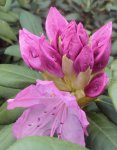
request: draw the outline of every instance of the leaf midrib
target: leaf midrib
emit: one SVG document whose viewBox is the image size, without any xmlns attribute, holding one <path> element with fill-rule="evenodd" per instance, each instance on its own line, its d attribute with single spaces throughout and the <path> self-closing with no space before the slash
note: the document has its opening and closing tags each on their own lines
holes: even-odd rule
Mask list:
<svg viewBox="0 0 117 150">
<path fill-rule="evenodd" d="M 114 145 L 116 149 L 117 147 L 116 143 L 112 142 L 114 141 L 110 139 L 112 138 L 99 127 L 101 126 L 98 126 L 90 117 L 89 119 L 92 123 L 92 124 L 98 128 L 100 132 L 102 132 L 103 133 L 106 138 L 107 136 L 108 141 L 109 139 L 113 146 Z M 101 118 L 99 116 L 96 117 Z"/>
<path fill-rule="evenodd" d="M 0 67 L 0 70 L 10 73 L 15 74 L 19 76 L 22 76 L 29 79 L 36 80 L 35 78 L 28 76 L 23 75 L 25 74 L 20 74 L 15 72 L 9 71 L 5 69 L 1 69 Z"/>
</svg>

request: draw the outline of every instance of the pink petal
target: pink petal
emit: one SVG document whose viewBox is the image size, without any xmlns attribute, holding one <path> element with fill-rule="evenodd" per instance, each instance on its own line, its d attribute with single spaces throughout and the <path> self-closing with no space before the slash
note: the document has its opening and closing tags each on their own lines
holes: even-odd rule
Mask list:
<svg viewBox="0 0 117 150">
<path fill-rule="evenodd" d="M 21 30 L 20 29 L 19 36 L 19 41 L 20 49 L 22 57 L 27 65 L 30 67 L 39 71 L 40 70 L 42 70 L 40 59 L 39 54 L 39 37 L 35 35 L 34 35 L 25 29 Z"/>
<path fill-rule="evenodd" d="M 54 101 L 50 100 L 50 103 L 46 103 L 46 100 L 43 104 L 39 104 L 32 106 L 25 111 L 24 112 L 21 117 L 17 120 L 13 127 L 13 132 L 14 136 L 18 139 L 20 139 L 27 136 L 52 136 L 57 135 L 59 138 L 70 141 L 74 143 L 79 144 L 83 146 L 85 146 L 84 135 L 84 121 L 86 126 L 88 123 L 86 118 L 87 117 L 82 115 L 83 112 L 81 110 L 77 105 L 75 97 L 70 94 L 71 93 L 66 92 L 62 92 L 60 93 L 64 96 L 61 97 L 62 101 L 59 99 Z"/>
<path fill-rule="evenodd" d="M 60 111 L 62 111 L 62 115 L 61 115 L 62 117 L 58 120 L 60 120 L 60 124 L 58 128 L 57 133 L 58 137 L 61 139 L 67 140 L 77 144 L 80 144 L 81 146 L 85 146 L 84 133 L 87 134 L 87 128 L 89 124 L 87 120 L 85 112 L 82 110 L 81 110 L 76 101 L 76 98 L 69 93 L 67 92 L 62 92 L 63 96 L 64 96 L 63 100 L 66 105 L 65 105 L 63 110 Z"/>
<path fill-rule="evenodd" d="M 80 53 L 77 57 L 74 63 L 74 66 L 75 70 L 77 73 L 86 71 L 90 66 L 91 70 L 93 67 L 94 60 L 93 55 L 93 53 L 91 49 L 87 46 L 83 47 L 83 48 Z"/>
<path fill-rule="evenodd" d="M 35 105 L 27 109 L 16 122 L 13 127 L 13 132 L 14 136 L 18 139 L 20 139 L 24 137 L 31 136 L 49 136 L 51 131 L 51 127 L 54 119 L 54 115 L 52 115 L 53 113 L 52 111 L 46 112 L 46 105 L 45 105 L 39 104 L 41 105 Z"/>
<path fill-rule="evenodd" d="M 61 97 L 62 95 L 62 92 L 60 96 L 60 94 L 52 82 L 47 81 L 39 81 L 39 83 L 37 85 L 41 87 L 40 91 L 38 91 L 40 95 L 44 96 L 43 95 L 47 98 L 44 100 L 39 104 L 29 107 L 16 122 L 14 125 L 13 130 L 14 136 L 18 139 L 28 136 L 49 136 L 54 136 L 55 132 L 56 131 L 58 127 L 58 122 L 60 125 L 60 120 L 62 111 L 64 107 L 64 102 L 60 99 L 65 97 Z M 53 100 L 53 98 L 50 99 L 51 94 L 53 94 L 50 92 L 54 92 L 55 96 Z M 53 91 L 47 91 L 47 89 L 53 89 Z M 68 98 L 68 94 L 66 95 L 63 92 L 63 95 L 67 96 Z M 48 100 L 49 98 L 49 102 L 48 104 Z M 70 96 L 69 99 L 71 99 Z M 34 98 L 33 101 L 35 101 Z M 57 101 L 56 99 L 57 96 Z M 48 92 L 50 93 L 47 93 Z"/>
<path fill-rule="evenodd" d="M 86 96 L 91 97 L 95 97 L 101 94 L 104 90 L 107 85 L 107 84 L 109 80 L 106 74 L 107 73 L 101 73 L 97 75 L 93 78 L 85 89 L 85 92 Z"/>
<path fill-rule="evenodd" d="M 78 27 L 75 21 L 73 21 L 69 23 L 66 27 L 64 31 L 62 32 L 61 37 L 62 42 L 61 45 L 62 53 L 63 55 L 66 54 L 68 58 L 72 59 L 73 60 L 75 59 L 83 47 L 84 46 L 88 44 L 88 35 L 86 31 L 81 23 L 78 24 Z"/>
<path fill-rule="evenodd" d="M 52 136 L 54 135 L 57 128 L 58 128 L 58 124 L 60 121 L 61 114 L 63 105 L 64 105 L 63 101 L 61 99 L 62 93 L 60 96 L 60 94 L 52 82 L 47 81 L 39 81 L 38 86 L 41 86 L 41 88 L 39 92 L 39 94 L 46 97 L 47 98 L 38 104 L 30 107 L 21 115 L 21 116 L 16 122 L 13 127 L 13 132 L 15 137 L 18 139 L 28 136 L 48 136 Z M 52 93 L 53 95 L 52 91 L 49 91 L 48 90 L 49 94 L 47 93 L 47 89 L 51 90 L 49 89 L 52 88 L 55 95 L 54 100 L 51 96 L 51 100 L 50 97 Z M 56 99 L 57 97 L 57 101 Z"/>
<path fill-rule="evenodd" d="M 51 41 L 55 36 L 55 35 L 58 31 L 62 32 L 66 26 L 68 24 L 66 20 L 59 12 L 55 7 L 51 7 L 49 11 L 48 16 L 47 16 L 45 25 L 46 27 L 46 32 L 48 36 L 48 37 L 50 40 Z"/>
<path fill-rule="evenodd" d="M 62 117 L 60 119 L 60 124 L 57 131 L 57 136 L 58 134 L 59 138 L 70 141 L 74 143 L 79 144 L 83 146 L 85 146 L 84 133 L 87 133 L 87 128 L 89 124 L 87 120 L 86 115 L 84 111 L 80 109 L 81 108 L 77 105 L 76 98 L 69 93 L 67 92 L 63 92 L 64 98 L 64 100 L 65 104 L 66 104 L 62 113 Z"/>
<path fill-rule="evenodd" d="M 88 36 L 87 32 L 82 23 L 79 23 L 77 27 L 77 36 L 79 40 L 79 44 L 81 41 L 82 46 L 83 46 L 87 45 L 89 40 L 89 36 Z"/>
<path fill-rule="evenodd" d="M 13 101 L 9 101 L 8 106 L 8 108 L 14 108 L 19 106 L 22 107 L 29 107 L 21 116 L 16 122 L 13 126 L 13 132 L 14 136 L 18 139 L 28 136 L 52 136 L 57 135 L 59 139 L 60 138 L 66 140 L 79 144 L 83 146 L 85 145 L 84 136 L 84 132 L 86 132 L 86 130 L 88 123 L 85 113 L 81 110 L 77 104 L 76 99 L 75 97 L 68 92 L 59 91 L 56 87 L 52 81 L 39 81 L 41 80 L 37 81 L 37 85 L 34 85 L 30 86 L 19 93 Z"/>
<path fill-rule="evenodd" d="M 66 54 L 68 58 L 72 59 L 73 60 L 75 59 L 82 47 L 80 42 L 78 38 L 77 37 L 77 25 L 75 21 L 71 21 L 73 22 L 70 22 L 62 33 L 61 36 L 62 43 L 61 44 L 62 54 L 64 55 Z"/>
<path fill-rule="evenodd" d="M 60 52 L 59 49 L 59 45 L 60 47 L 59 41 L 60 31 L 56 32 L 54 37 L 50 43 L 53 48 L 57 51 Z"/>
<path fill-rule="evenodd" d="M 40 57 L 44 70 L 48 71 L 48 72 L 60 77 L 63 77 L 63 74 L 61 64 L 62 62 L 60 54 L 54 49 L 53 49 L 45 39 L 40 39 L 39 41 L 40 51 L 41 51 L 40 53 Z"/>
<path fill-rule="evenodd" d="M 62 129 L 61 138 L 62 139 L 70 141 L 74 143 L 79 144 L 82 146 L 85 146 L 84 132 L 80 121 L 78 116 L 74 109 L 75 108 L 69 108 L 67 114 L 68 112 L 67 116 L 68 115 L 67 119 L 66 119 Z"/>
<path fill-rule="evenodd" d="M 57 100 L 58 98 L 55 96 L 58 95 L 59 99 L 61 95 L 59 91 L 56 87 L 52 81 L 38 81 L 36 85 L 32 85 L 26 88 L 17 94 L 15 98 L 13 99 L 8 100 L 8 109 L 14 109 L 16 107 L 28 107 L 38 104 L 42 104 L 46 102 L 47 103 L 45 104 L 50 103 L 50 98 L 52 102 Z"/>
<path fill-rule="evenodd" d="M 87 117 L 85 113 L 82 109 L 81 110 L 79 106 L 79 113 L 76 114 L 79 114 L 79 119 L 82 125 L 83 130 L 86 136 L 87 135 L 88 136 L 87 128 L 89 124 L 88 119 L 87 121 Z"/>
<path fill-rule="evenodd" d="M 112 22 L 110 22 L 108 23 L 102 27 L 93 34 L 91 39 L 92 39 L 91 43 L 92 49 L 94 52 L 94 61 L 95 59 L 93 71 L 96 72 L 102 70 L 107 64 L 109 60 L 109 58 L 111 51 L 111 43 L 112 27 Z"/>
</svg>

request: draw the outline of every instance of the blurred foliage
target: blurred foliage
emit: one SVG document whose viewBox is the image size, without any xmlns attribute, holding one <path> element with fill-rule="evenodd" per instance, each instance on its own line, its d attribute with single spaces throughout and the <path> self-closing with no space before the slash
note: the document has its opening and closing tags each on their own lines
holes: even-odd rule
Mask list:
<svg viewBox="0 0 117 150">
<path fill-rule="evenodd" d="M 27 25 L 27 29 L 31 28 L 29 22 L 34 21 L 35 23 L 34 22 L 35 27 L 32 26 L 32 28 L 37 30 L 37 34 L 39 32 L 43 32 L 41 26 L 42 23 L 44 28 L 44 24 L 47 13 L 50 6 L 56 6 L 61 12 L 69 21 L 71 20 L 75 20 L 78 22 L 82 22 L 85 26 L 89 33 L 89 34 L 101 26 L 108 21 L 111 20 L 113 21 L 113 41 L 112 54 L 113 56 L 117 55 L 117 49 L 116 51 L 117 43 L 117 32 L 116 34 L 117 26 L 117 1 L 115 0 L 63 0 L 58 0 L 60 1 L 54 0 L 1 0 L 0 3 L 0 43 L 1 47 L 0 50 L 0 54 L 3 54 L 6 47 L 10 45 L 17 44 L 18 38 L 18 32 L 21 27 L 25 27 L 25 29 Z M 0 62 L 7 62 L 7 59 L 1 59 L 4 57 L 0 58 Z M 36 33 L 36 31 L 33 32 Z"/>
</svg>

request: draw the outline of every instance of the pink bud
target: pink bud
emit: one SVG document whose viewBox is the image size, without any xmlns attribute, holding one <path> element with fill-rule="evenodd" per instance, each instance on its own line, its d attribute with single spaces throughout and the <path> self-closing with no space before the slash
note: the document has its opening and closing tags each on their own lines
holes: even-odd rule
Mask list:
<svg viewBox="0 0 117 150">
<path fill-rule="evenodd" d="M 112 27 L 112 22 L 110 22 L 108 23 L 95 32 L 92 36 L 91 41 L 91 45 L 92 49 L 94 52 L 94 61 L 95 59 L 94 64 L 93 71 L 96 72 L 101 70 L 106 67 L 107 64 L 109 60 L 109 58 L 111 51 L 111 43 Z"/>
<path fill-rule="evenodd" d="M 68 23 L 67 22 L 67 21 L 59 12 L 55 7 L 51 7 L 49 11 L 48 15 L 46 19 L 46 32 L 48 36 L 48 37 L 50 40 L 50 41 L 55 37 L 55 33 L 58 33 L 56 32 L 61 31 L 61 33 Z"/>
<path fill-rule="evenodd" d="M 74 66 L 75 70 L 77 73 L 86 71 L 88 68 L 92 69 L 93 67 L 94 60 L 93 55 L 93 53 L 91 49 L 87 46 L 83 47 L 83 48 L 80 53 L 77 57 L 74 63 Z"/>
<path fill-rule="evenodd" d="M 80 23 L 79 22 L 78 27 L 75 21 L 73 21 L 69 23 L 64 31 L 62 32 L 61 37 L 61 49 L 63 56 L 65 53 L 67 57 L 73 60 L 75 59 L 85 44 L 86 45 L 88 42 L 88 36 L 85 29 L 84 29 L 82 24 Z"/>
<path fill-rule="evenodd" d="M 21 30 L 20 29 L 19 36 L 19 41 L 20 49 L 22 57 L 27 65 L 30 67 L 39 71 L 40 70 L 42 70 L 39 53 L 40 53 L 39 50 L 40 52 L 39 47 L 39 37 L 35 35 L 34 35 L 25 29 Z"/>
<path fill-rule="evenodd" d="M 84 46 L 88 44 L 89 37 L 85 28 L 84 28 L 82 23 L 79 23 L 77 27 L 77 36 L 79 40 L 79 42 L 80 42 L 82 46 Z"/>
<path fill-rule="evenodd" d="M 48 72 L 60 77 L 63 77 L 62 66 L 61 62 L 62 64 L 62 62 L 60 54 L 53 48 L 49 44 L 45 39 L 44 37 L 43 39 L 41 38 L 40 37 L 39 42 L 40 54 L 40 58 L 43 68 L 43 70 L 48 71 Z"/>
<path fill-rule="evenodd" d="M 101 73 L 97 75 L 93 78 L 85 89 L 85 92 L 86 96 L 91 97 L 96 97 L 101 94 L 104 90 L 109 80 L 106 74 L 107 73 Z"/>
</svg>

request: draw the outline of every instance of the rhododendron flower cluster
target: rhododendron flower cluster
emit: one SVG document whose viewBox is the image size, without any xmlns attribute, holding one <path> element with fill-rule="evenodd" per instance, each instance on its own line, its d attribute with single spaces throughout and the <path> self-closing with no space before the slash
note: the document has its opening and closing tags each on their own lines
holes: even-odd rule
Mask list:
<svg viewBox="0 0 117 150">
<path fill-rule="evenodd" d="M 59 12 L 55 7 L 51 7 L 47 16 L 45 25 L 48 41 L 44 35 L 42 35 L 39 37 L 31 33 L 25 29 L 21 30 L 20 29 L 19 40 L 21 53 L 23 58 L 25 62 L 29 67 L 42 72 L 46 80 L 53 80 L 56 85 L 59 89 L 64 91 L 68 91 L 75 95 L 80 106 L 84 106 L 91 100 L 101 94 L 105 88 L 108 82 L 108 78 L 104 70 L 108 62 L 111 49 L 111 41 L 112 27 L 112 23 L 110 22 L 105 25 L 98 30 L 89 37 L 86 30 L 82 24 L 83 23 L 78 23 L 78 24 L 74 21 L 68 22 Z"/>
<path fill-rule="evenodd" d="M 37 85 L 31 85 L 25 89 L 20 92 L 15 98 L 16 99 L 10 99 L 8 102 L 8 109 L 13 109 L 16 107 L 22 107 L 27 108 L 21 116 L 16 122 L 13 127 L 13 132 L 16 138 L 18 139 L 22 138 L 26 136 L 34 136 L 32 135 L 39 136 L 52 136 L 56 135 L 58 138 L 66 140 L 85 146 L 84 133 L 87 134 L 87 130 L 86 129 L 88 125 L 88 122 L 86 118 L 85 112 L 77 105 L 76 98 L 73 96 L 68 92 L 63 92 L 58 90 L 52 81 L 37 81 Z"/>
<path fill-rule="evenodd" d="M 82 23 L 78 23 L 78 24 L 74 21 L 68 22 L 59 12 L 55 7 L 51 7 L 47 16 L 45 26 L 48 39 L 43 35 L 38 36 L 31 33 L 25 29 L 20 30 L 19 37 L 19 41 L 21 53 L 22 57 L 27 65 L 31 68 L 36 70 L 42 72 L 43 76 L 47 81 L 42 81 L 38 80 L 36 85 L 31 85 L 23 90 L 14 97 L 16 98 L 8 100 L 8 109 L 13 109 L 17 107 L 22 107 L 26 108 L 26 109 L 19 119 L 16 122 L 13 126 L 13 130 L 14 136 L 18 139 L 28 136 L 56 136 L 60 139 L 66 140 L 85 146 L 85 142 L 84 135 L 87 134 L 87 130 L 88 122 L 84 111 L 79 107 L 83 107 L 86 105 L 92 100 L 103 92 L 109 80 L 104 70 L 108 62 L 111 50 L 111 44 L 112 24 L 110 21 L 90 36 L 88 34 Z"/>
</svg>

